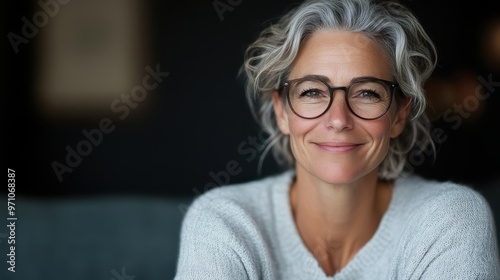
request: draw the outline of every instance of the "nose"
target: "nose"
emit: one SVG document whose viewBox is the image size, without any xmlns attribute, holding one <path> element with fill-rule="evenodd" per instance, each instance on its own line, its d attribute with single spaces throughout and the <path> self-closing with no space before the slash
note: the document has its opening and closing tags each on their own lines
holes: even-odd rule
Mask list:
<svg viewBox="0 0 500 280">
<path fill-rule="evenodd" d="M 353 122 L 353 115 L 350 111 L 346 102 L 345 91 L 341 90 L 335 90 L 333 93 L 332 102 L 331 106 L 325 114 L 325 124 L 328 129 L 332 129 L 338 131 L 340 131 L 352 128 Z"/>
</svg>

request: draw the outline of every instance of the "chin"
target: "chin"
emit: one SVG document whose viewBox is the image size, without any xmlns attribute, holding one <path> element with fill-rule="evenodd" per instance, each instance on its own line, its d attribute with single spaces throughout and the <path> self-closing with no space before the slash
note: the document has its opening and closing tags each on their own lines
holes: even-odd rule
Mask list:
<svg viewBox="0 0 500 280">
<path fill-rule="evenodd" d="M 354 182 L 358 180 L 364 176 L 359 174 L 366 174 L 370 172 L 363 172 L 358 169 L 342 167 L 329 166 L 322 168 L 313 168 L 310 173 L 313 176 L 322 181 L 326 183 L 333 184 L 349 184 Z"/>
</svg>

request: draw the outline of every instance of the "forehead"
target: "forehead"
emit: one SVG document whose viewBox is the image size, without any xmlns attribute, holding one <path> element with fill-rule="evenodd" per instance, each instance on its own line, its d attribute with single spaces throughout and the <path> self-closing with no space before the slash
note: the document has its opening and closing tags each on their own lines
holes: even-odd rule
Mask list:
<svg viewBox="0 0 500 280">
<path fill-rule="evenodd" d="M 336 81 L 355 78 L 355 77 L 370 76 L 386 79 L 391 79 L 391 69 L 389 57 L 385 49 L 363 34 L 344 31 L 320 30 L 312 34 L 309 39 L 302 44 L 298 54 L 292 66 L 290 78 L 298 78 L 307 75 L 323 75 L 329 77 L 331 81 Z"/>
</svg>

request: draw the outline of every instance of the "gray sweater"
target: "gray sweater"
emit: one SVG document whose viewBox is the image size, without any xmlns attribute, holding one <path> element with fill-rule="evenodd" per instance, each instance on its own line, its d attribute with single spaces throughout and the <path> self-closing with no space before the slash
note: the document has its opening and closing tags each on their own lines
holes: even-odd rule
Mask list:
<svg viewBox="0 0 500 280">
<path fill-rule="evenodd" d="M 184 218 L 181 234 L 180 252 L 175 280 L 225 279 L 230 280 L 273 280 L 284 279 L 288 280 L 345 279 L 361 280 L 452 279 L 500 280 L 500 267 L 494 219 L 487 201 L 477 192 L 471 188 L 453 183 L 426 180 L 414 175 L 408 175 L 396 180 L 391 202 L 375 234 L 343 269 L 332 277 L 326 276 L 313 255 L 304 244 L 295 226 L 289 202 L 289 188 L 294 175 L 291 171 L 246 183 L 226 186 L 213 189 L 196 198 Z"/>
</svg>

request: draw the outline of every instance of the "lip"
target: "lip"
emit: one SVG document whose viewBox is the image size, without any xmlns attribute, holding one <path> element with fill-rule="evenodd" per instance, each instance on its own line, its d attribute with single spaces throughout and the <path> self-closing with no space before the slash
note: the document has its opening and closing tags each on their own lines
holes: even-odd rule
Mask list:
<svg viewBox="0 0 500 280">
<path fill-rule="evenodd" d="M 362 144 L 357 143 L 343 142 L 311 142 L 315 145 L 320 149 L 326 151 L 336 153 L 344 153 L 352 151 L 360 147 Z"/>
</svg>

